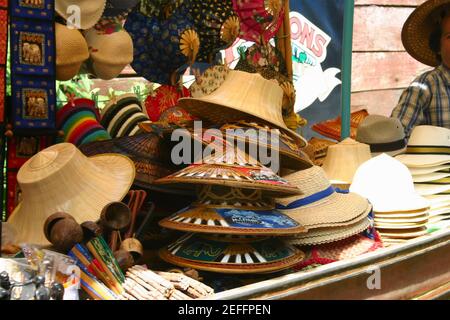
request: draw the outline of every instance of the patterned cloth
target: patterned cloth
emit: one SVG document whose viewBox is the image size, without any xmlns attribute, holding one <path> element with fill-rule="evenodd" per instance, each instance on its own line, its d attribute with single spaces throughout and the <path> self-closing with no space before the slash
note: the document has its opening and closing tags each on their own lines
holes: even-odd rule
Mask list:
<svg viewBox="0 0 450 320">
<path fill-rule="evenodd" d="M 405 135 L 409 138 L 413 128 L 418 125 L 423 125 L 425 124 L 449 128 L 450 126 L 450 101 L 449 96 L 450 74 L 450 69 L 442 65 L 432 70 L 424 73 L 415 79 L 409 87 L 403 92 L 397 105 L 392 112 L 392 117 L 396 117 L 401 121 L 405 129 Z"/>
</svg>

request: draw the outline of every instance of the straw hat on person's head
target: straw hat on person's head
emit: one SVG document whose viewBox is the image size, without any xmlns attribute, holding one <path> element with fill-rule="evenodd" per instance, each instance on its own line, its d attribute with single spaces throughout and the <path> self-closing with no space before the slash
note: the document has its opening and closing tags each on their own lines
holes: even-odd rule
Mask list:
<svg viewBox="0 0 450 320">
<path fill-rule="evenodd" d="M 337 144 L 328 147 L 327 155 L 322 166 L 328 178 L 330 179 L 332 184 L 351 184 L 354 175 L 358 167 L 363 163 L 371 158 L 370 147 L 366 144 L 357 142 L 350 138 L 348 138 Z"/>
<path fill-rule="evenodd" d="M 398 118 L 392 118 L 380 115 L 369 115 L 360 123 L 357 129 L 356 140 L 362 143 L 368 144 L 372 153 L 372 156 L 376 156 L 382 153 L 385 153 L 391 156 L 394 156 L 404 152 L 406 148 L 406 139 L 403 125 L 401 123 Z"/>
<path fill-rule="evenodd" d="M 438 66 L 440 63 L 438 59 L 429 44 L 429 38 L 435 27 L 440 24 L 441 12 L 450 4 L 450 0 L 428 0 L 414 10 L 404 24 L 401 35 L 403 44 L 407 52 L 414 58 L 420 62 L 433 67 Z"/>
<path fill-rule="evenodd" d="M 105 80 L 109 80 L 118 76 L 126 66 L 133 61 L 133 42 L 129 34 L 125 31 L 123 29 L 112 33 L 106 33 L 95 28 L 93 28 L 85 32 L 85 38 L 88 44 L 90 52 L 90 57 L 93 71 L 98 78 Z"/>
<path fill-rule="evenodd" d="M 336 192 L 329 182 L 323 169 L 317 166 L 313 166 L 312 168 L 296 172 L 282 177 L 290 183 L 299 187 L 303 194 L 299 196 L 295 196 L 276 200 L 278 210 L 292 218 L 308 229 L 323 227 L 341 226 L 351 224 L 364 215 L 368 215 L 367 209 L 371 206 L 366 199 L 354 193 L 343 194 Z"/>
<path fill-rule="evenodd" d="M 115 154 L 107 154 L 89 158 L 83 155 L 72 143 L 60 143 L 43 150 L 28 160 L 20 169 L 17 176 L 17 180 L 22 192 L 22 200 L 12 214 L 8 221 L 19 232 L 17 241 L 42 245 L 49 245 L 44 235 L 43 228 L 45 220 L 52 214 L 56 212 L 65 212 L 73 216 L 78 223 L 98 220 L 102 209 L 108 203 L 122 200 L 127 193 L 134 179 L 135 173 L 133 162 L 127 157 Z"/>
<path fill-rule="evenodd" d="M 100 19 L 103 13 L 105 8 L 106 0 L 55 0 L 55 9 L 58 14 L 66 20 L 71 18 L 74 13 L 73 7 L 78 7 L 80 11 L 75 11 L 75 13 L 79 13 L 80 15 L 79 19 L 80 26 L 73 26 L 84 30 L 93 27 Z M 79 21 L 75 19 L 76 23 Z"/>
<path fill-rule="evenodd" d="M 416 193 L 411 175 L 407 167 L 399 161 L 385 154 L 382 154 L 367 161 L 359 167 L 354 176 L 353 181 L 350 187 L 350 191 L 361 195 L 369 200 L 372 204 L 374 208 L 374 212 L 397 212 L 417 210 L 430 207 L 428 201 Z"/>
<path fill-rule="evenodd" d="M 282 116 L 283 89 L 278 84 L 276 80 L 267 80 L 257 73 L 253 74 L 240 71 L 230 70 L 222 84 L 214 91 L 208 95 L 203 96 L 199 98 L 181 98 L 178 105 L 183 108 L 191 114 L 200 118 L 208 120 L 215 124 L 223 124 L 230 122 L 244 120 L 263 121 L 274 126 L 279 129 L 284 131 L 294 138 L 301 148 L 307 144 L 304 138 L 287 127 Z"/>
<path fill-rule="evenodd" d="M 89 58 L 88 46 L 82 34 L 78 30 L 69 28 L 64 25 L 55 22 L 56 61 L 56 79 L 62 81 L 67 81 L 77 75 L 83 62 Z"/>
<path fill-rule="evenodd" d="M 409 139 L 406 154 L 396 156 L 396 159 L 400 161 L 407 166 L 413 168 L 421 168 L 432 167 L 450 164 L 450 129 L 441 127 L 426 125 L 421 125 L 414 128 Z"/>
</svg>

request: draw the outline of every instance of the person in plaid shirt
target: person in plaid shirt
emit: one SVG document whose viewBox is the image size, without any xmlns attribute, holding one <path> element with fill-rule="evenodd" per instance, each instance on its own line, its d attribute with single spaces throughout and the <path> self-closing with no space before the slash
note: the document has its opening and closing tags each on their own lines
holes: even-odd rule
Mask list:
<svg viewBox="0 0 450 320">
<path fill-rule="evenodd" d="M 450 128 L 450 0 L 428 0 L 414 10 L 405 23 L 402 32 L 402 42 L 407 52 L 415 59 L 434 68 L 418 76 L 402 94 L 397 105 L 393 110 L 391 116 L 399 119 L 405 128 L 405 133 L 408 138 L 415 125 L 430 125 Z"/>
</svg>

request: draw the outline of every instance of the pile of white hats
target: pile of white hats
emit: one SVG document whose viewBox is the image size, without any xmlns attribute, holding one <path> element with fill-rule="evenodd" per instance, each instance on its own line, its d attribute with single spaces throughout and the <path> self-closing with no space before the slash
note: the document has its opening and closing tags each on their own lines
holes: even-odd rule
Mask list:
<svg viewBox="0 0 450 320">
<path fill-rule="evenodd" d="M 375 226 L 379 232 L 383 242 L 386 245 L 402 243 L 408 240 L 421 236 L 427 235 L 427 229 L 429 204 L 428 200 L 416 193 L 411 174 L 406 166 L 392 157 L 386 154 L 382 154 L 365 162 L 357 169 L 350 187 L 350 191 L 361 195 L 369 200 L 373 206 Z"/>
<path fill-rule="evenodd" d="M 395 157 L 408 167 L 412 175 L 416 192 L 429 200 L 430 204 L 428 228 L 430 232 L 450 226 L 450 129 L 439 127 L 425 125 L 414 127 L 408 143 L 406 154 Z"/>
</svg>

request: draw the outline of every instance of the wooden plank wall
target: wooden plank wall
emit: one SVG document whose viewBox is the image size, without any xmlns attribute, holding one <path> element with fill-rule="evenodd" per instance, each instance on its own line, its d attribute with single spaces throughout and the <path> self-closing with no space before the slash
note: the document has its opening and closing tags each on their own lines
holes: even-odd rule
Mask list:
<svg viewBox="0 0 450 320">
<path fill-rule="evenodd" d="M 389 115 L 397 103 L 403 89 L 409 85 L 413 78 L 429 68 L 410 57 L 405 51 L 401 42 L 401 30 L 404 22 L 416 6 L 424 2 L 426 0 L 355 0 L 352 75 L 352 110 L 368 108 L 370 114 L 378 114 Z"/>
</svg>

